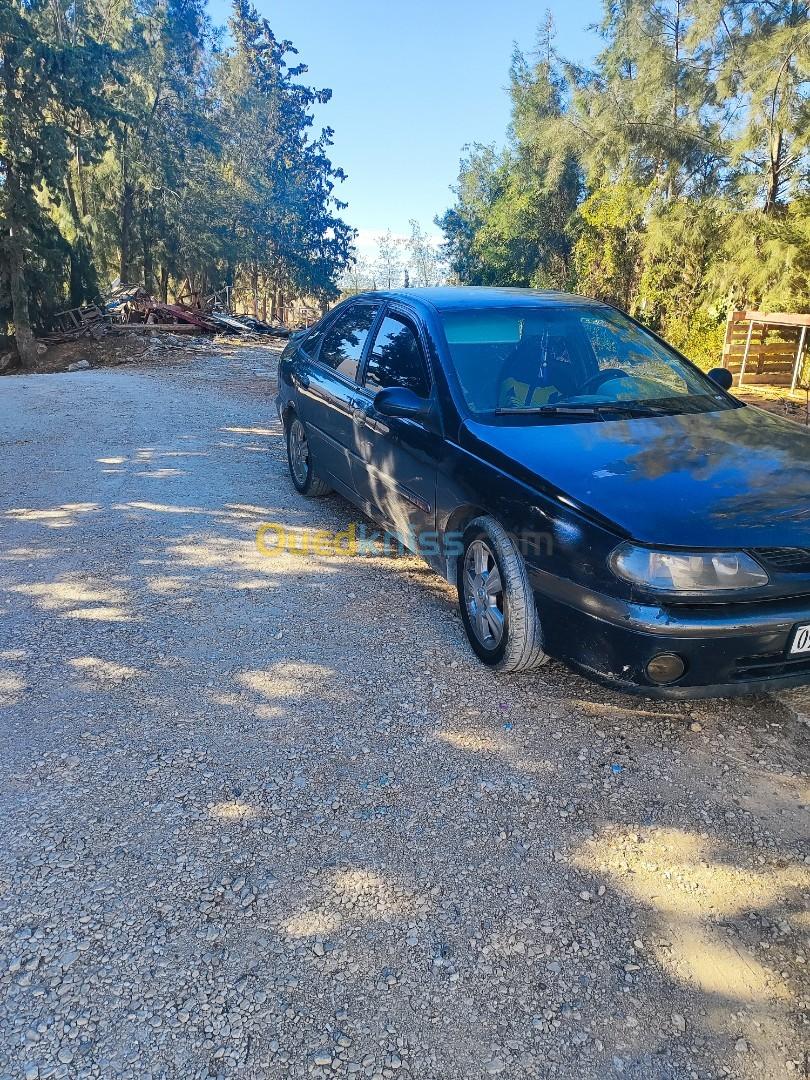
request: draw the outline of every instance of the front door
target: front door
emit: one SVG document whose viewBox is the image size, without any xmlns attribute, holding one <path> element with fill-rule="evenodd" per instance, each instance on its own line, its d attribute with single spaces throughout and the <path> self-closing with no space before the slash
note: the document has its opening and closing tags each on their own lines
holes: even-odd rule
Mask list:
<svg viewBox="0 0 810 1080">
<path fill-rule="evenodd" d="M 428 368 L 415 324 L 403 315 L 390 310 L 381 321 L 367 356 L 361 391 L 356 396 L 354 415 L 355 455 L 352 462 L 355 490 L 374 516 L 381 519 L 399 535 L 405 546 L 423 555 L 432 553 L 424 549 L 435 544 L 437 463 L 444 444 L 436 425 L 410 419 L 386 417 L 374 412 L 373 396 L 385 386 L 408 387 L 419 396 L 430 399 L 432 391 Z"/>
</svg>

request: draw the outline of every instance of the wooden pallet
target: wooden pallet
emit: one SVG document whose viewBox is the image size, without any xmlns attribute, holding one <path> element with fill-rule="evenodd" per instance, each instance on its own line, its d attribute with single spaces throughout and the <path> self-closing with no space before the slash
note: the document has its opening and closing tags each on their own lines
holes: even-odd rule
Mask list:
<svg viewBox="0 0 810 1080">
<path fill-rule="evenodd" d="M 723 365 L 733 373 L 737 385 L 750 384 L 788 386 L 793 390 L 810 379 L 810 360 L 807 347 L 810 342 L 810 314 L 747 311 L 733 311 L 728 320 L 723 352 Z"/>
</svg>

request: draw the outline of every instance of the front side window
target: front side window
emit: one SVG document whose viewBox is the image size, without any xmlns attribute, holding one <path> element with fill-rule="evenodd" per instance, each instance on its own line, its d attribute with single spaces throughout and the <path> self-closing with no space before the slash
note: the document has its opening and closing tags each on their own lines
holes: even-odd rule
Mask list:
<svg viewBox="0 0 810 1080">
<path fill-rule="evenodd" d="M 356 380 L 359 364 L 368 334 L 379 309 L 379 305 L 369 304 L 354 304 L 338 317 L 324 335 L 318 359 L 324 364 L 349 379 Z"/>
<path fill-rule="evenodd" d="M 734 407 L 715 385 L 671 349 L 616 310 L 594 306 L 559 305 L 443 311 L 441 317 L 449 351 L 465 400 L 473 413 L 499 415 L 554 415 L 575 414 L 595 416 L 705 411 Z"/>
<path fill-rule="evenodd" d="M 405 387 L 422 397 L 429 397 L 429 386 L 422 352 L 416 333 L 406 322 L 392 315 L 383 320 L 378 331 L 368 359 L 365 378 L 365 385 L 374 391 L 391 386 Z"/>
</svg>

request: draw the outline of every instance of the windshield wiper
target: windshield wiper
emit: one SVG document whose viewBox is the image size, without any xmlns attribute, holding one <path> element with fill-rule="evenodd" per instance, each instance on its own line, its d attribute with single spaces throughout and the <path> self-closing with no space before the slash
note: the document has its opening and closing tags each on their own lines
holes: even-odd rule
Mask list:
<svg viewBox="0 0 810 1080">
<path fill-rule="evenodd" d="M 599 407 L 591 405 L 548 405 L 529 407 L 502 407 L 495 410 L 495 415 L 597 415 Z"/>
<path fill-rule="evenodd" d="M 495 410 L 495 415 L 545 415 L 598 416 L 602 413 L 617 413 L 634 414 L 638 416 L 660 415 L 662 411 L 669 411 L 666 406 L 657 406 L 645 403 L 636 403 L 604 402 L 606 403 L 582 404 L 550 404 L 532 407 L 503 407 Z"/>
<path fill-rule="evenodd" d="M 636 403 L 630 403 L 612 402 L 594 406 L 598 411 L 612 413 L 633 413 L 639 416 L 659 415 L 663 412 L 671 411 L 671 406 L 657 405 L 642 402 Z"/>
</svg>

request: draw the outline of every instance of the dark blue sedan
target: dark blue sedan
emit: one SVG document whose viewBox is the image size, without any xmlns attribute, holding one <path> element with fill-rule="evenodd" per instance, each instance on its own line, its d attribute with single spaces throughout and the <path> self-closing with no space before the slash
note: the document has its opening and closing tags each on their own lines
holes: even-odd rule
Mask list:
<svg viewBox="0 0 810 1080">
<path fill-rule="evenodd" d="M 367 294 L 342 303 L 309 330 L 290 339 L 280 365 L 278 408 L 285 426 L 291 482 L 306 496 L 338 491 L 429 563 L 458 589 L 461 615 L 471 646 L 482 661 L 500 671 L 527 671 L 554 657 L 616 688 L 674 697 L 735 694 L 810 683 L 810 434 L 798 426 L 741 403 L 727 393 L 731 377 L 722 368 L 706 376 L 659 338 L 611 306 L 571 295 L 512 289 L 443 288 Z"/>
</svg>

